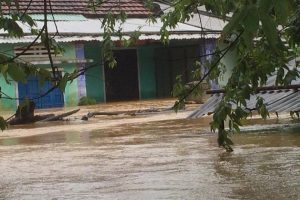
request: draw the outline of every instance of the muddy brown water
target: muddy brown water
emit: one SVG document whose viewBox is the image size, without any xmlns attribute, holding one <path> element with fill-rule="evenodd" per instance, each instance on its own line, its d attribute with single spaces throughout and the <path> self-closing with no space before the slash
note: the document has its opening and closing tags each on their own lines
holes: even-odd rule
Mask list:
<svg viewBox="0 0 300 200">
<path fill-rule="evenodd" d="M 265 131 L 250 131 L 233 137 L 235 144 L 233 153 L 227 153 L 216 146 L 216 136 L 210 133 L 205 120 L 182 120 L 182 119 L 138 124 L 123 124 L 118 126 L 89 131 L 66 130 L 47 134 L 24 137 L 13 137 L 0 139 L 0 169 L 1 173 L 0 186 L 0 199 L 125 199 L 258 199 L 270 199 L 274 200 L 289 199 L 300 199 L 300 128 L 280 126 L 280 129 Z"/>
</svg>

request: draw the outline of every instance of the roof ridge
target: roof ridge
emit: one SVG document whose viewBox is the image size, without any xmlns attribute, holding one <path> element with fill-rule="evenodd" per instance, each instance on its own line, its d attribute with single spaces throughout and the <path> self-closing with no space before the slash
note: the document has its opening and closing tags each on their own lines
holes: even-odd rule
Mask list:
<svg viewBox="0 0 300 200">
<path fill-rule="evenodd" d="M 48 2 L 48 13 L 61 14 L 80 14 L 89 17 L 104 17 L 107 13 L 107 12 L 112 10 L 115 12 L 112 14 L 118 14 L 123 11 L 130 17 L 137 17 L 146 18 L 151 13 L 149 9 L 146 8 L 142 0 L 104 0 L 102 4 L 97 6 L 93 10 L 89 4 L 89 0 L 52 0 Z M 2 1 L 0 11 L 5 14 L 9 14 L 11 12 L 22 12 L 26 11 L 29 14 L 40 14 L 44 13 L 44 0 L 18 0 L 18 6 L 12 2 L 9 6 Z M 51 11 L 49 10 L 51 5 Z"/>
</svg>

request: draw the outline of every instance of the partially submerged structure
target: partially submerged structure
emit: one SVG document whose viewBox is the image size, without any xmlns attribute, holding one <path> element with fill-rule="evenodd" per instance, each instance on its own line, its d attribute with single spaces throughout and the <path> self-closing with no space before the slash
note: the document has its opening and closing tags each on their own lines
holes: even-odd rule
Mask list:
<svg viewBox="0 0 300 200">
<path fill-rule="evenodd" d="M 260 97 L 263 99 L 267 109 L 270 112 L 277 113 L 285 113 L 294 112 L 296 113 L 300 111 L 300 78 L 295 79 L 297 80 L 292 81 L 290 86 L 275 86 L 276 79 L 276 75 L 274 75 L 269 77 L 267 82 L 265 86 L 260 88 L 260 89 L 255 95 L 251 95 L 249 100 L 247 102 L 247 106 L 244 110 L 250 112 L 256 110 L 256 106 L 257 98 Z M 187 118 L 199 118 L 214 113 L 214 112 L 218 105 L 221 101 L 223 97 L 222 90 L 212 90 L 211 93 L 216 93 L 211 96 L 206 102 L 190 114 Z M 300 57 L 292 60 L 289 64 L 290 67 L 296 67 L 296 62 L 300 62 Z M 232 106 L 235 107 L 234 103 Z"/>
<path fill-rule="evenodd" d="M 87 96 L 101 102 L 144 99 L 170 96 L 173 84 L 177 75 L 182 74 L 184 80 L 188 81 L 192 79 L 189 72 L 193 70 L 193 62 L 198 60 L 200 55 L 207 53 L 207 47 L 215 41 L 222 29 L 212 30 L 208 27 L 204 29 L 193 25 L 180 23 L 177 27 L 169 31 L 170 44 L 166 46 L 160 42 L 160 32 L 161 22 L 152 24 L 147 21 L 149 11 L 140 0 L 111 0 L 105 1 L 94 10 L 88 7 L 88 0 L 58 0 L 49 1 L 47 19 L 48 31 L 63 48 L 64 52 L 58 55 L 53 55 L 54 63 L 61 74 L 93 65 L 86 73 L 67 85 L 64 94 L 58 88 L 42 98 L 35 99 L 36 108 L 46 108 L 76 105 L 81 97 Z M 135 45 L 129 48 L 122 47 L 119 37 L 111 37 L 115 44 L 114 55 L 118 63 L 115 69 L 109 68 L 103 60 L 103 50 L 102 46 L 103 36 L 102 19 L 108 11 L 118 14 L 122 11 L 126 13 L 128 18 L 122 26 L 122 33 L 128 36 L 138 30 L 141 34 Z M 18 83 L 7 85 L 1 76 L 0 81 L 3 92 L 13 98 L 21 98 L 26 97 L 33 99 L 44 93 L 51 87 L 51 82 L 46 82 L 43 86 L 39 85 L 38 77 L 29 77 L 27 84 Z M 31 34 L 30 29 L 19 22 L 25 34 L 23 38 L 10 38 L 5 31 L 0 30 L 0 50 L 11 56 L 17 55 L 30 43 L 34 40 L 35 36 Z M 41 29 L 44 23 L 44 0 L 20 0 L 19 9 L 28 13 L 35 20 L 37 29 Z M 50 68 L 46 48 L 37 43 L 18 58 L 45 68 Z M 0 109 L 15 109 L 20 102 L 0 98 Z M 3 11 L 9 13 L 16 7 L 2 7 Z"/>
</svg>

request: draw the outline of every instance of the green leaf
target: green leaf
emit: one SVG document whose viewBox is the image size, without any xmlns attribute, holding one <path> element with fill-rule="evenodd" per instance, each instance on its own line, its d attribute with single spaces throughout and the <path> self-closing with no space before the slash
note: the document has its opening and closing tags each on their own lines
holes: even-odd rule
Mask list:
<svg viewBox="0 0 300 200">
<path fill-rule="evenodd" d="M 242 109 L 241 107 L 237 107 L 237 109 L 235 111 L 237 117 L 239 118 L 243 118 L 247 116 L 247 112 Z"/>
<path fill-rule="evenodd" d="M 8 64 L 1 64 L 0 66 L 0 70 L 2 74 L 7 73 L 8 68 Z"/>
<path fill-rule="evenodd" d="M 26 23 L 31 27 L 37 24 L 34 22 L 34 21 L 29 15 L 25 14 L 21 16 L 23 17 L 21 19 L 23 23 Z"/>
<path fill-rule="evenodd" d="M 233 128 L 238 132 L 240 132 L 240 129 L 238 124 L 234 123 L 233 124 Z"/>
<path fill-rule="evenodd" d="M 243 38 L 244 44 L 245 44 L 247 48 L 251 48 L 253 45 L 253 34 L 252 34 L 248 31 L 244 31 L 242 35 L 242 40 Z"/>
<path fill-rule="evenodd" d="M 0 117 L 0 128 L 2 131 L 6 129 L 8 126 L 7 122 L 5 120 L 1 115 Z"/>
<path fill-rule="evenodd" d="M 8 71 L 8 73 L 13 80 L 17 82 L 21 81 L 22 83 L 26 83 L 26 75 L 23 68 L 21 68 L 18 64 L 14 63 L 13 63 L 11 64 L 10 64 L 7 71 Z"/>
<path fill-rule="evenodd" d="M 184 100 L 178 100 L 174 103 L 173 108 L 173 109 L 176 113 L 180 110 L 184 109 L 185 108 L 185 104 Z"/>
<path fill-rule="evenodd" d="M 279 70 L 278 68 L 276 79 L 275 85 L 278 85 L 280 82 L 281 84 L 284 76 L 284 70 L 285 69 L 281 68 Z"/>
<path fill-rule="evenodd" d="M 51 79 L 51 72 L 45 69 L 43 69 L 41 68 L 38 73 L 39 81 L 39 85 L 42 86 L 44 85 L 46 81 Z"/>
<path fill-rule="evenodd" d="M 274 49 L 276 49 L 276 45 L 277 45 L 279 40 L 276 26 L 275 22 L 268 14 L 264 13 L 260 13 L 260 18 L 262 23 L 262 27 L 263 31 L 266 36 L 267 39 L 269 43 L 273 48 Z"/>
<path fill-rule="evenodd" d="M 263 13 L 264 13 L 268 14 L 271 10 L 271 9 L 274 4 L 274 0 L 258 0 L 258 4 L 259 10 Z M 281 1 L 286 1 L 284 0 L 278 0 Z"/>
<path fill-rule="evenodd" d="M 245 6 L 244 5 L 241 9 L 234 13 L 231 19 L 228 24 L 224 27 L 223 32 L 225 36 L 230 35 L 231 32 L 235 29 L 236 29 L 239 23 L 244 20 L 244 18 L 247 14 L 247 7 Z"/>
<path fill-rule="evenodd" d="M 275 4 L 274 7 L 277 19 L 278 22 L 282 24 L 286 24 L 290 10 L 291 7 L 290 2 L 289 0 L 275 0 Z"/>
<path fill-rule="evenodd" d="M 18 24 L 15 20 L 6 18 L 5 20 L 4 18 L 3 24 L 2 26 L 4 30 L 8 31 L 9 35 L 12 36 L 19 37 L 23 35 L 23 30 Z M 1 29 L 1 24 L 0 27 Z"/>
<path fill-rule="evenodd" d="M 259 26 L 259 19 L 258 10 L 256 6 L 254 5 L 252 5 L 247 8 L 247 16 L 244 18 L 243 23 L 244 27 L 247 32 L 254 33 L 258 30 Z"/>
<path fill-rule="evenodd" d="M 225 141 L 225 136 L 226 138 L 225 134 L 226 134 L 224 130 L 218 130 L 218 144 L 219 146 L 223 146 Z"/>
<path fill-rule="evenodd" d="M 266 120 L 267 116 L 269 116 L 269 113 L 265 105 L 262 105 L 258 111 L 260 115 L 261 115 L 264 120 L 265 118 Z"/>
</svg>

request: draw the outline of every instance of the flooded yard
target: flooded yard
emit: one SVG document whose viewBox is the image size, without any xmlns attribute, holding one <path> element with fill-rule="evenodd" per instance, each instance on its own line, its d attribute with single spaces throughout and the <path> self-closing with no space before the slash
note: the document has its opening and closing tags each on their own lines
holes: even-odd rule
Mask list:
<svg viewBox="0 0 300 200">
<path fill-rule="evenodd" d="M 288 127 L 270 131 L 251 131 L 233 137 L 235 144 L 233 153 L 226 153 L 216 145 L 216 134 L 210 133 L 208 125 L 209 119 L 188 120 L 184 119 L 155 120 L 158 116 L 147 120 L 132 118 L 125 120 L 121 118 L 112 118 L 103 123 L 108 125 L 89 129 L 92 123 L 76 124 L 68 129 L 58 129 L 62 124 L 53 124 L 49 127 L 38 126 L 34 129 L 24 126 L 10 131 L 15 137 L 0 137 L 0 168 L 1 172 L 0 187 L 0 199 L 109 199 L 245 199 L 270 199 L 275 200 L 300 199 L 300 128 Z M 44 131 L 47 127 L 50 131 L 42 134 L 28 134 L 22 137 L 12 131 Z"/>
</svg>

